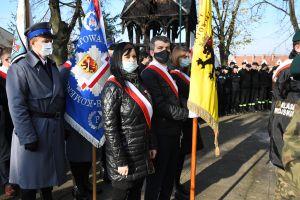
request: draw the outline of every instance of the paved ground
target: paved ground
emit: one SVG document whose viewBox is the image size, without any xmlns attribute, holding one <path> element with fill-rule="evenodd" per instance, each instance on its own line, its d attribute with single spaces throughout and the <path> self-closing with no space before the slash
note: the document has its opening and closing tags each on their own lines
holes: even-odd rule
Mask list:
<svg viewBox="0 0 300 200">
<path fill-rule="evenodd" d="M 205 145 L 205 150 L 198 152 L 196 186 L 196 200 L 216 200 L 220 199 L 235 200 L 240 200 L 244 199 L 249 200 L 254 199 L 258 200 L 273 199 L 274 183 L 275 183 L 274 170 L 268 159 L 268 136 L 267 129 L 268 113 L 251 113 L 249 114 L 228 116 L 221 118 L 220 129 L 220 139 L 221 155 L 218 159 L 214 157 L 213 136 L 211 130 L 205 126 L 201 127 L 201 132 Z M 54 189 L 54 200 L 72 200 L 71 187 L 72 183 L 70 174 L 69 173 L 70 180 L 62 186 Z M 105 200 L 109 199 L 111 190 L 110 186 L 99 181 L 98 186 L 102 188 L 104 192 L 98 195 L 97 199 Z M 188 186 L 190 177 L 189 166 L 190 168 L 190 160 L 187 158 L 181 182 Z"/>
</svg>

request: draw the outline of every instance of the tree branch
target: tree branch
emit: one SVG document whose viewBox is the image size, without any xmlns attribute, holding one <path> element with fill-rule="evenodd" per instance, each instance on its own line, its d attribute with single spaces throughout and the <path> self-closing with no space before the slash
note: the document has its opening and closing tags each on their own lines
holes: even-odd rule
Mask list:
<svg viewBox="0 0 300 200">
<path fill-rule="evenodd" d="M 80 18 L 81 8 L 82 10 L 81 5 L 82 4 L 81 0 L 76 0 L 76 4 L 74 5 L 76 5 L 75 10 L 70 23 L 68 27 L 69 27 L 69 32 L 71 33 L 74 28 L 76 24 L 76 22 L 78 18 L 79 16 Z"/>
</svg>

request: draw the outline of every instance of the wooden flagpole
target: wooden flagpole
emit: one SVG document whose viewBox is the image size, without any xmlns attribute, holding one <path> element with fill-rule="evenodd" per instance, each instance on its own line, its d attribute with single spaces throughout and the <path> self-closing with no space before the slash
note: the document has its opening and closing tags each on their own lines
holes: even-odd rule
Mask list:
<svg viewBox="0 0 300 200">
<path fill-rule="evenodd" d="M 93 146 L 92 151 L 92 184 L 93 186 L 92 199 L 95 200 L 97 199 L 96 188 L 96 148 L 97 147 Z"/>
<path fill-rule="evenodd" d="M 190 200 L 195 200 L 195 188 L 196 168 L 196 158 L 197 140 L 197 134 L 198 124 L 198 120 L 199 119 L 195 118 L 193 120 L 192 138 L 192 145 L 191 162 L 191 173 L 190 190 Z"/>
</svg>

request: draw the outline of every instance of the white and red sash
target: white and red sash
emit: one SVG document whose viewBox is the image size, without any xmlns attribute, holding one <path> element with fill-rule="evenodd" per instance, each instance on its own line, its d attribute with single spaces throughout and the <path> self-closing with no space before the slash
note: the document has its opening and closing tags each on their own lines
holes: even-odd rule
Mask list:
<svg viewBox="0 0 300 200">
<path fill-rule="evenodd" d="M 168 72 L 165 67 L 161 66 L 157 63 L 156 62 L 152 62 L 145 68 L 147 69 L 149 68 L 153 70 L 159 74 L 168 84 L 177 97 L 178 97 L 178 88 L 175 82 L 171 76 Z"/>
<path fill-rule="evenodd" d="M 176 75 L 181 79 L 188 85 L 190 85 L 190 77 L 184 73 L 179 70 L 175 69 L 176 70 L 171 70 L 171 74 L 175 74 Z"/>
<path fill-rule="evenodd" d="M 5 67 L 4 66 L 0 67 L 0 76 L 5 79 L 6 79 L 8 68 L 9 67 Z"/>
<path fill-rule="evenodd" d="M 283 70 L 288 68 L 290 67 L 293 60 L 291 59 L 289 59 L 285 61 L 274 71 L 272 78 L 272 81 L 275 82 L 276 82 L 279 75 Z"/>
<path fill-rule="evenodd" d="M 138 104 L 142 111 L 146 120 L 148 127 L 151 128 L 151 120 L 153 113 L 153 109 L 151 104 L 147 99 L 133 84 L 128 81 L 125 81 L 125 83 L 127 87 L 124 88 L 125 92 Z M 114 76 L 110 76 L 108 80 L 109 81 L 113 82 L 118 85 L 118 86 L 123 88 L 121 85 Z"/>
</svg>

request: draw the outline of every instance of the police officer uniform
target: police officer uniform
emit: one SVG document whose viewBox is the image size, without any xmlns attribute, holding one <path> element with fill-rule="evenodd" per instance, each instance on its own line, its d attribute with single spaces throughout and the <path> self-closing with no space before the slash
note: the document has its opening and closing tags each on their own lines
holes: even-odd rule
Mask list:
<svg viewBox="0 0 300 200">
<path fill-rule="evenodd" d="M 249 106 L 250 111 L 255 111 L 257 107 L 256 107 L 258 102 L 259 92 L 260 87 L 259 82 L 260 84 L 259 77 L 259 73 L 257 69 L 252 69 L 250 70 L 251 76 L 251 94 Z M 258 63 L 253 61 L 252 66 L 257 66 L 258 68 Z"/>
<path fill-rule="evenodd" d="M 232 76 L 232 102 L 231 100 L 232 104 L 231 102 L 232 108 L 232 112 L 233 114 L 237 112 L 238 112 L 239 108 L 240 98 L 240 76 L 239 72 L 235 73 L 232 73 L 231 78 Z M 238 69 L 238 66 L 237 66 L 232 67 Z"/>
<path fill-rule="evenodd" d="M 247 111 L 248 106 L 250 106 L 250 102 L 251 86 L 251 75 L 250 71 L 251 66 L 252 65 L 248 64 L 246 66 L 249 70 L 245 69 L 241 69 L 240 72 L 241 80 L 240 84 L 241 88 L 241 102 L 240 107 L 242 111 Z"/>
<path fill-rule="evenodd" d="M 65 148 L 63 130 L 64 131 L 62 114 L 64 110 L 64 106 L 65 98 L 59 72 L 55 63 L 49 57 L 44 61 L 32 50 L 27 53 L 25 57 L 12 64 L 8 71 L 6 86 L 9 108 L 14 126 L 14 130 L 12 138 L 10 178 L 10 182 L 20 185 L 22 200 L 35 199 L 37 189 L 42 189 L 43 199 L 52 199 L 51 191 L 53 186 L 62 184 L 66 181 L 65 160 Z M 29 41 L 37 36 L 50 38 L 52 37 L 50 23 L 43 22 L 31 26 L 25 33 Z"/>
</svg>

